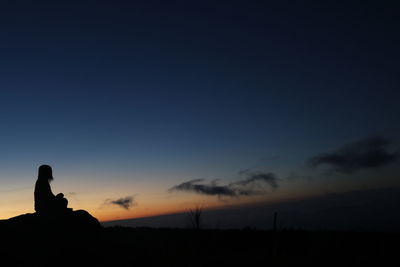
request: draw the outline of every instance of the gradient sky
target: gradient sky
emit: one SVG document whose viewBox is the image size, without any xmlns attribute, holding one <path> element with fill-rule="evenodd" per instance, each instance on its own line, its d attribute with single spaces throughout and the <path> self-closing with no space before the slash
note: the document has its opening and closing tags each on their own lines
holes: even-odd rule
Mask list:
<svg viewBox="0 0 400 267">
<path fill-rule="evenodd" d="M 309 168 L 308 160 L 322 153 L 334 152 L 347 144 L 353 144 L 377 135 L 390 141 L 387 149 L 391 154 L 398 150 L 400 104 L 399 75 L 400 46 L 398 8 L 388 2 L 371 4 L 348 1 L 344 4 L 322 1 L 279 1 L 273 4 L 262 1 L 76 1 L 48 1 L 1 1 L 0 9 L 0 218 L 6 218 L 33 211 L 33 189 L 40 164 L 50 164 L 54 169 L 53 193 L 64 192 L 73 209 L 86 209 L 101 220 L 140 217 L 182 211 L 199 204 L 209 207 L 227 206 L 262 201 L 276 201 L 358 189 L 400 186 L 399 173 L 394 161 L 348 173 L 332 173 L 323 168 Z M 222 199 L 193 192 L 167 191 L 172 187 L 191 180 L 203 178 L 206 185 L 216 178 L 221 186 L 243 179 L 239 172 L 245 169 L 261 173 L 274 173 L 280 187 L 257 196 Z M 111 202 L 126 197 L 133 197 L 133 204 L 128 211 Z"/>
</svg>

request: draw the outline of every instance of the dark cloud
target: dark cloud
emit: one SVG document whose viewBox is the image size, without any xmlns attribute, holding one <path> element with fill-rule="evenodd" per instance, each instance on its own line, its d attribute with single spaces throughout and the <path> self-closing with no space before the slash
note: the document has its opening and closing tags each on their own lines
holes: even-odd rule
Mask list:
<svg viewBox="0 0 400 267">
<path fill-rule="evenodd" d="M 392 140 L 379 136 L 374 136 L 357 142 L 348 144 L 333 152 L 320 154 L 310 159 L 308 163 L 312 167 L 317 167 L 321 165 L 327 165 L 331 166 L 332 170 L 341 173 L 352 173 L 364 169 L 368 169 L 377 168 L 388 164 L 394 161 L 398 158 L 398 153 L 388 151 L 388 147 L 392 144 Z"/>
<path fill-rule="evenodd" d="M 121 207 L 127 210 L 129 210 L 131 206 L 136 206 L 137 204 L 134 199 L 134 196 L 128 196 L 126 197 L 120 198 L 115 200 L 111 199 L 109 199 L 105 200 L 104 204 L 107 205 L 116 205 Z"/>
<path fill-rule="evenodd" d="M 274 190 L 278 188 L 277 179 L 273 173 L 255 172 L 248 169 L 239 172 L 239 174 L 247 176 L 246 179 L 237 182 L 232 184 L 245 186 L 256 183 L 256 182 L 261 181 L 259 182 L 264 182 L 270 185 L 273 190 L 274 188 Z"/>
<path fill-rule="evenodd" d="M 169 189 L 170 192 L 175 191 L 183 191 L 192 192 L 205 195 L 218 196 L 219 198 L 226 197 L 235 197 L 256 195 L 261 194 L 266 192 L 265 184 L 268 184 L 274 191 L 278 186 L 274 173 L 252 172 L 250 170 L 240 171 L 240 175 L 244 175 L 248 176 L 245 179 L 225 185 L 218 185 L 216 180 L 212 181 L 209 183 L 204 183 L 205 179 L 196 179 L 185 182 L 175 186 Z"/>
<path fill-rule="evenodd" d="M 201 194 L 208 195 L 226 196 L 230 196 L 231 197 L 236 196 L 236 192 L 227 186 L 221 186 L 217 185 L 215 181 L 210 183 L 211 184 L 199 184 L 199 183 L 204 181 L 204 179 L 195 179 L 187 182 L 182 183 L 173 187 L 168 190 L 173 191 L 189 191 Z"/>
</svg>

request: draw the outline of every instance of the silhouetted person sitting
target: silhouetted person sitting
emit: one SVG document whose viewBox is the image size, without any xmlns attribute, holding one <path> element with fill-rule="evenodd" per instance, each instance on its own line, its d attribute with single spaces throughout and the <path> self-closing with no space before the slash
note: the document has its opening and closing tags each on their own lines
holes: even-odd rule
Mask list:
<svg viewBox="0 0 400 267">
<path fill-rule="evenodd" d="M 68 201 L 61 192 L 55 196 L 51 191 L 50 182 L 53 180 L 52 169 L 49 165 L 43 165 L 39 167 L 38 178 L 35 185 L 34 197 L 35 199 L 35 212 L 42 214 L 50 214 L 66 212 L 68 210 L 67 205 L 68 205 Z"/>
</svg>

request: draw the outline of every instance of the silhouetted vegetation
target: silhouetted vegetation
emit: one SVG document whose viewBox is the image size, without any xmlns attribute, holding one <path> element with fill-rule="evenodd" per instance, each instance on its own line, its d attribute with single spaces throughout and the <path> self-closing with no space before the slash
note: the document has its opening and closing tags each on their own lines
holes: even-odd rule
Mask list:
<svg viewBox="0 0 400 267">
<path fill-rule="evenodd" d="M 203 209 L 201 206 L 197 206 L 194 208 L 189 210 L 188 213 L 188 218 L 190 225 L 192 228 L 193 229 L 198 230 L 201 228 L 202 220 Z"/>
</svg>

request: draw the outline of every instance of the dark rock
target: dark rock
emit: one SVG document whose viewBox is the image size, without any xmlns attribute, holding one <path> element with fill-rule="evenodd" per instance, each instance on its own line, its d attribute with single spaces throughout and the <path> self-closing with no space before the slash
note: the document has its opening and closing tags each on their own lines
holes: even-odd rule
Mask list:
<svg viewBox="0 0 400 267">
<path fill-rule="evenodd" d="M 2 239 L 0 243 L 0 250 L 2 253 L 2 262 L 12 262 L 11 266 L 54 266 L 57 262 L 56 266 L 92 266 L 88 263 L 93 259 L 92 254 L 92 248 L 98 244 L 101 236 L 102 228 L 98 220 L 85 211 L 81 210 L 75 211 L 69 210 L 63 213 L 50 214 L 30 213 L 21 215 L 5 220 L 0 220 L 0 235 Z M 75 260 L 85 258 L 87 262 L 80 260 L 78 265 Z M 70 256 L 73 252 L 73 257 Z"/>
<path fill-rule="evenodd" d="M 85 210 L 80 210 L 74 211 L 70 210 L 63 213 L 51 214 L 47 214 L 45 215 L 37 213 L 29 213 L 17 216 L 0 222 L 0 231 L 4 232 L 8 235 L 19 236 L 23 235 L 24 236 L 28 235 L 39 236 L 56 234 L 57 235 L 67 236 L 71 234 L 75 235 L 79 234 L 80 235 L 84 234 L 86 235 L 97 232 L 101 227 L 99 221 Z"/>
</svg>

